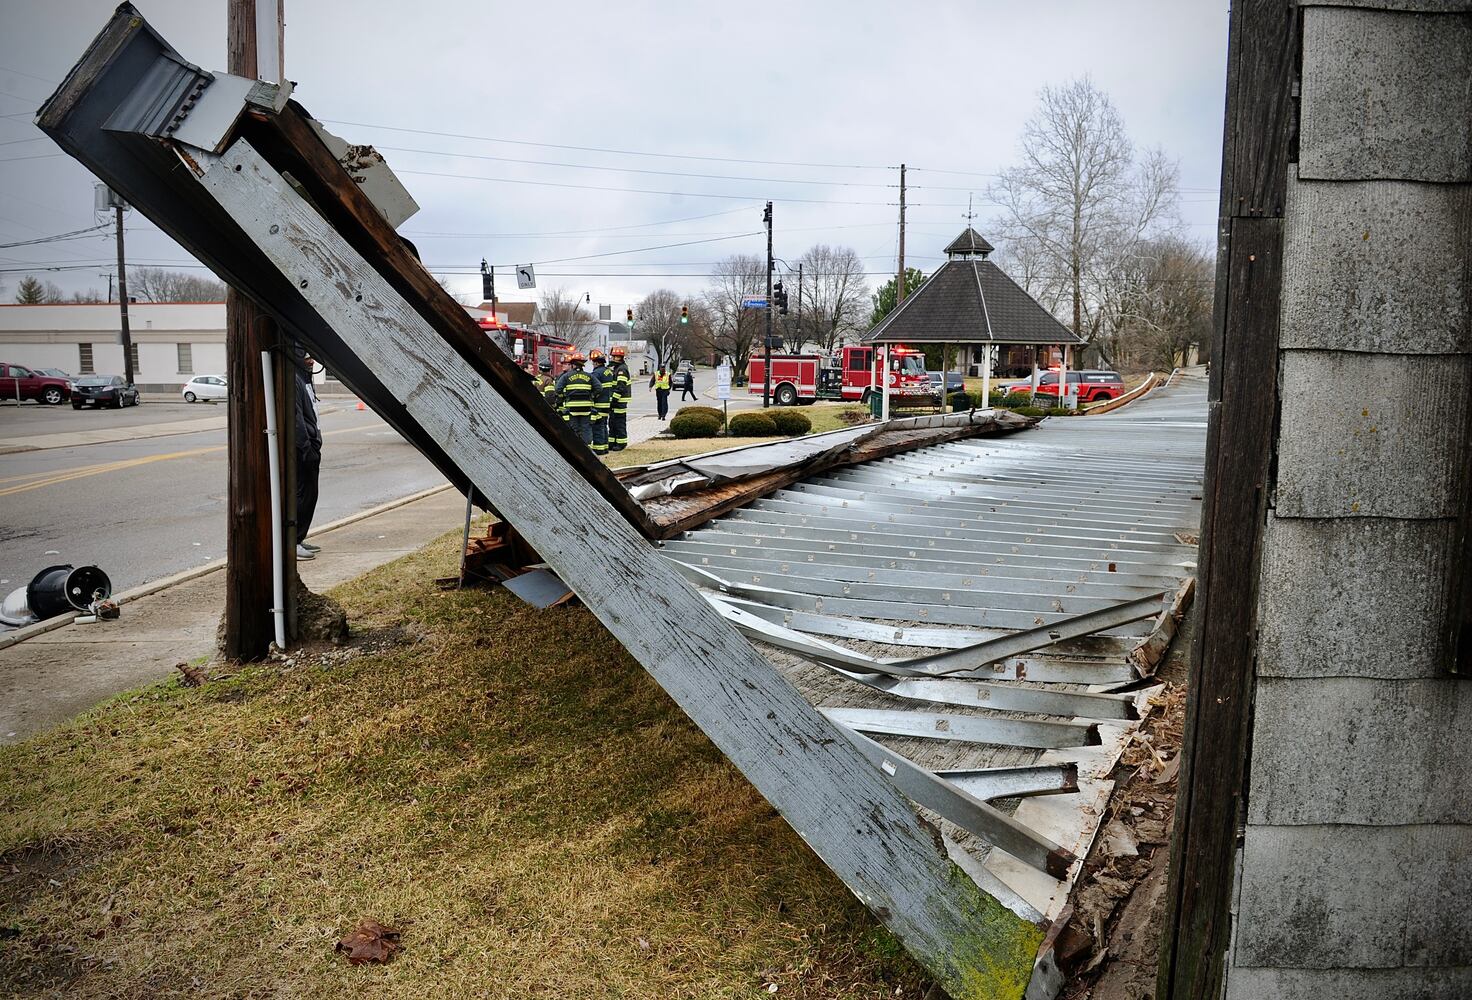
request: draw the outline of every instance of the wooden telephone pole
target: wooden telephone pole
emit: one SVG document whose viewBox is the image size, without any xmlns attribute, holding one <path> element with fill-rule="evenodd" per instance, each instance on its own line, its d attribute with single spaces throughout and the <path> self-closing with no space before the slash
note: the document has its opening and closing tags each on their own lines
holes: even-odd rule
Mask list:
<svg viewBox="0 0 1472 1000">
<path fill-rule="evenodd" d="M 906 165 L 902 163 L 900 167 L 898 257 L 898 267 L 896 297 L 896 308 L 903 303 L 906 296 L 905 256 L 906 198 Z"/>
<path fill-rule="evenodd" d="M 276 349 L 281 341 L 275 322 L 232 287 L 226 293 L 226 360 L 228 391 L 228 491 L 226 589 L 222 652 L 232 659 L 255 660 L 267 655 L 274 636 L 272 588 L 271 493 L 265 425 L 265 399 L 261 373 L 261 352 Z M 227 71 L 236 76 L 282 79 L 282 0 L 227 0 Z M 278 414 L 293 420 L 295 379 L 281 378 L 283 361 L 277 354 Z M 287 544 L 287 581 L 295 580 L 295 546 Z M 284 517 L 294 517 L 294 490 L 285 490 Z M 285 467 L 290 467 L 291 451 L 284 449 Z M 260 31 L 262 15 L 267 19 L 265 34 Z M 295 533 L 286 532 L 289 544 Z"/>
</svg>

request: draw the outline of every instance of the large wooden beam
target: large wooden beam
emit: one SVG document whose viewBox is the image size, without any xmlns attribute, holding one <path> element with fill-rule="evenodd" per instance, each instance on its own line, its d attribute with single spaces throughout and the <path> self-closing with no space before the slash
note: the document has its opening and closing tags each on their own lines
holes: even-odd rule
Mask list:
<svg viewBox="0 0 1472 1000">
<path fill-rule="evenodd" d="M 1277 410 L 1277 356 L 1282 277 L 1282 218 L 1293 138 L 1300 11 L 1282 0 L 1243 0 L 1233 6 L 1230 33 L 1219 248 L 1199 566 L 1201 631 L 1190 662 L 1182 763 L 1174 824 L 1170 882 L 1156 996 L 1162 1000 L 1213 1000 L 1220 996 L 1223 962 L 1231 933 L 1230 912 L 1250 725 L 1255 656 L 1256 588 L 1268 494 L 1273 429 Z"/>
<path fill-rule="evenodd" d="M 863 902 L 887 924 L 954 997 L 1022 997 L 1044 932 L 985 894 L 949 860 L 939 835 L 880 772 L 679 575 L 583 475 L 474 366 L 243 139 L 207 170 L 201 184 L 424 427 L 429 430 L 517 531 L 541 553 L 611 631 Z"/>
</svg>

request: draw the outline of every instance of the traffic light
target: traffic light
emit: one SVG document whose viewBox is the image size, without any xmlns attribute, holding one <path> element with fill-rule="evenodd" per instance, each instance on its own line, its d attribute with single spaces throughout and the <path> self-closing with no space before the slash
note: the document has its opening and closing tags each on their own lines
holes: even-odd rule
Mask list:
<svg viewBox="0 0 1472 1000">
<path fill-rule="evenodd" d="M 626 312 L 626 319 L 627 325 L 631 330 L 634 325 L 634 312 L 631 306 Z"/>
<path fill-rule="evenodd" d="M 779 281 L 774 285 L 773 296 L 774 304 L 778 307 L 779 315 L 788 315 L 788 296 L 781 281 Z"/>
<path fill-rule="evenodd" d="M 681 324 L 688 324 L 689 320 L 689 309 L 687 304 L 681 308 L 681 316 L 680 320 Z"/>
</svg>

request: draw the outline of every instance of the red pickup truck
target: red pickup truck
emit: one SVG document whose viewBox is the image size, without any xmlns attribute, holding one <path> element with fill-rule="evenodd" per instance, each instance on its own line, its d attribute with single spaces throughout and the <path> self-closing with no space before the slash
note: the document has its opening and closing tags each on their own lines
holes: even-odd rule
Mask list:
<svg viewBox="0 0 1472 1000">
<path fill-rule="evenodd" d="M 32 400 L 49 405 L 58 405 L 71 397 L 72 383 L 66 379 L 43 374 L 21 365 L 0 362 L 0 400 Z"/>
<path fill-rule="evenodd" d="M 1103 370 L 1072 370 L 1067 373 L 1071 394 L 1076 394 L 1080 403 L 1094 403 L 1116 398 L 1124 392 L 1124 382 L 1117 372 Z M 1058 396 L 1058 371 L 1040 373 L 1037 393 Z M 1026 389 L 1025 383 L 1017 388 Z"/>
</svg>

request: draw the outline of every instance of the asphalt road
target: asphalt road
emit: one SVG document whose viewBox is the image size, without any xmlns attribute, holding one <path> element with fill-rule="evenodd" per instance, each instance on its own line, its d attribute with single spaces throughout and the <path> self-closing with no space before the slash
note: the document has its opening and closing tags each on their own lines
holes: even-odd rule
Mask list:
<svg viewBox="0 0 1472 1000">
<path fill-rule="evenodd" d="M 99 565 L 108 573 L 118 591 L 225 556 L 226 434 L 218 430 L 0 456 L 0 597 L 46 566 L 64 563 Z M 321 496 L 314 523 L 321 524 L 445 482 L 434 467 L 370 411 L 356 411 L 351 400 L 324 403 L 340 408 L 321 417 L 324 440 Z M 97 425 L 98 421 L 74 418 L 153 417 L 149 422 L 178 421 L 190 414 L 224 415 L 215 407 L 147 403 L 133 410 L 73 413 L 70 407 L 30 416 L 41 407 L 21 407 L 26 418 L 45 422 L 19 428 L 16 407 L 0 414 L 0 435 L 60 433 Z"/>
<path fill-rule="evenodd" d="M 74 410 L 68 402 L 53 407 L 27 401 L 18 405 L 13 402 L 0 403 L 0 438 L 22 437 L 90 430 L 99 427 L 132 427 L 164 422 L 225 417 L 226 409 L 223 404 L 201 403 L 188 404 L 171 396 L 167 401 L 146 396 L 140 405 L 119 410 L 88 408 Z"/>
<path fill-rule="evenodd" d="M 191 433 L 0 455 L 0 598 L 47 566 L 66 563 L 102 566 L 117 592 L 225 556 L 226 431 L 218 428 Z M 329 397 L 323 401 L 324 456 L 319 504 L 314 523 L 320 524 L 441 484 L 444 477 L 372 412 L 356 410 L 353 398 Z M 145 428 L 152 424 L 225 417 L 223 405 L 154 398 L 121 410 L 72 410 L 70 406 L 46 407 L 31 403 L 0 406 L 0 439 L 22 440 L 103 428 Z M 635 375 L 630 418 L 653 415 L 656 401 L 644 378 Z M 696 375 L 703 405 L 716 405 L 713 373 L 703 369 Z M 731 410 L 759 406 L 759 398 L 734 388 Z M 682 405 L 677 391 L 671 395 L 671 414 Z"/>
</svg>

